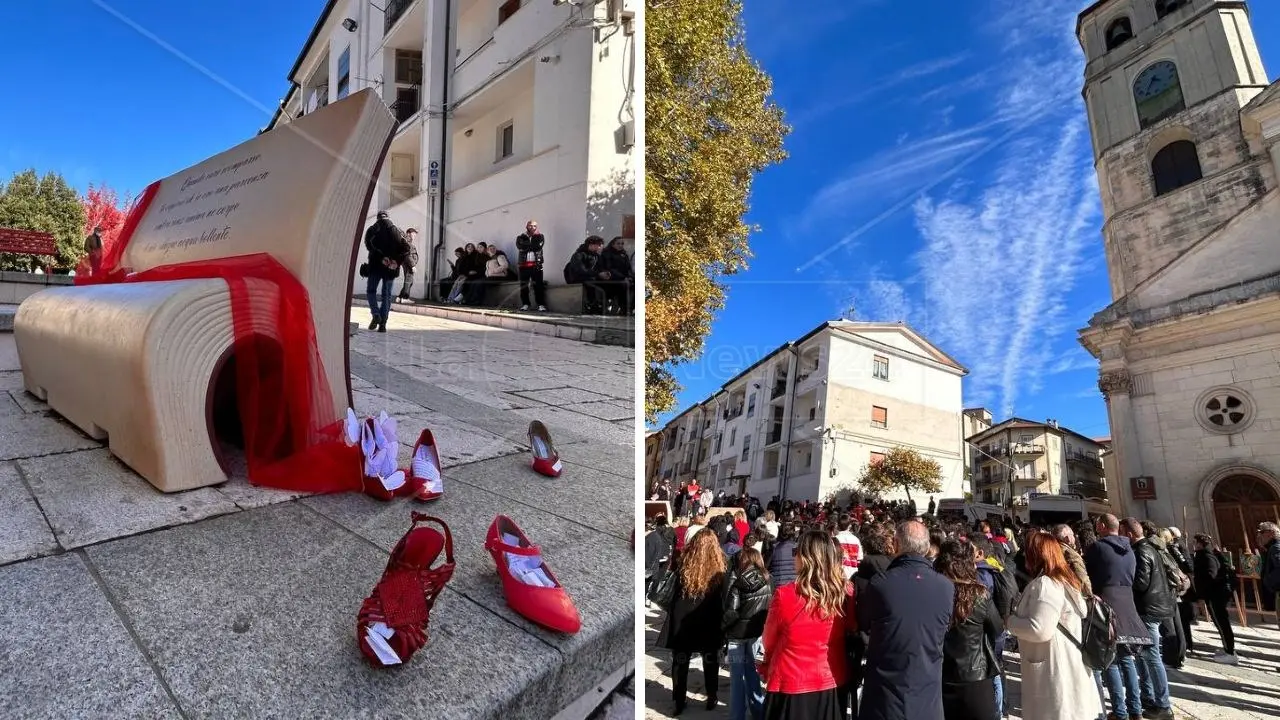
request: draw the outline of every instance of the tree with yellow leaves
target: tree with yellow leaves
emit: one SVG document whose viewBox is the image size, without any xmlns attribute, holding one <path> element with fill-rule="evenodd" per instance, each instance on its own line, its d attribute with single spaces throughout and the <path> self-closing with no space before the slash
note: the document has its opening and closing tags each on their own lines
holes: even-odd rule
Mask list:
<svg viewBox="0 0 1280 720">
<path fill-rule="evenodd" d="M 881 460 L 869 463 L 858 478 L 858 482 L 864 490 L 879 495 L 898 489 L 904 490 L 910 502 L 911 490 L 917 490 L 923 493 L 937 493 L 942 491 L 942 473 L 940 464 L 935 460 L 925 457 L 915 450 L 901 447 L 895 447 L 887 452 Z"/>
<path fill-rule="evenodd" d="M 758 171 L 785 158 L 783 140 L 788 131 L 780 109 L 772 99 L 772 81 L 746 50 L 739 0 L 647 0 L 645 20 L 645 145 L 646 418 L 650 420 L 673 406 L 678 388 L 669 368 L 700 356 L 716 310 L 722 309 L 726 293 L 721 279 L 745 268 L 750 254 L 748 239 L 753 228 L 744 222 L 752 178 Z"/>
</svg>

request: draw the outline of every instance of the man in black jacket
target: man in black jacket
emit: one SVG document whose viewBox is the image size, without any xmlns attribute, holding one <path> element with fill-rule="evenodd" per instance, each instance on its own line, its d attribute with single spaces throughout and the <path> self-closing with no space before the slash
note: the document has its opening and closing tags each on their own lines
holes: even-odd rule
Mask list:
<svg viewBox="0 0 1280 720">
<path fill-rule="evenodd" d="M 605 314 L 608 306 L 609 292 L 603 282 L 610 280 L 611 274 L 601 267 L 600 256 L 604 243 L 603 238 L 593 235 L 586 238 L 571 257 L 565 268 L 565 279 L 569 284 L 579 283 L 583 285 L 585 312 L 589 314 Z"/>
<path fill-rule="evenodd" d="M 401 230 L 391 221 L 387 212 L 379 210 L 375 223 L 368 228 L 365 235 L 365 244 L 368 251 L 367 270 L 367 298 L 372 316 L 369 328 L 385 333 L 391 303 L 392 285 L 407 257 L 407 243 Z"/>
<path fill-rule="evenodd" d="M 1234 652 L 1235 646 L 1234 634 L 1227 606 L 1232 594 L 1229 578 L 1230 569 L 1225 567 L 1214 547 L 1212 538 L 1205 534 L 1195 534 L 1194 539 L 1195 553 L 1193 557 L 1193 583 L 1196 596 L 1205 602 L 1215 626 L 1219 629 L 1224 651 L 1211 659 L 1215 662 L 1233 665 L 1239 664 Z"/>
<path fill-rule="evenodd" d="M 1152 645 L 1144 646 L 1138 658 L 1145 671 L 1140 673 L 1142 703 L 1154 710 L 1145 716 L 1151 720 L 1169 720 L 1173 719 L 1167 676 L 1162 656 L 1160 629 L 1162 623 L 1176 615 L 1176 599 L 1158 547 L 1147 538 L 1139 521 L 1134 518 L 1126 518 L 1122 523 L 1122 531 L 1132 542 L 1136 563 L 1132 588 L 1136 607 L 1151 636 Z"/>
<path fill-rule="evenodd" d="M 857 625 L 869 634 L 863 692 L 859 710 L 859 720 L 908 720 L 942 718 L 942 676 L 943 642 L 951 621 L 955 591 L 952 582 L 936 572 L 925 555 L 930 547 L 928 528 L 917 520 L 907 520 L 898 525 L 895 534 L 896 557 L 887 569 L 870 582 L 866 594 L 857 600 Z"/>
<path fill-rule="evenodd" d="M 530 300 L 528 287 L 532 285 L 538 312 L 546 312 L 545 285 L 543 273 L 545 236 L 538 231 L 538 223 L 530 219 L 526 225 L 526 232 L 516 238 L 517 256 L 517 271 L 522 305 L 520 310 L 529 310 Z"/>
<path fill-rule="evenodd" d="M 1275 609 L 1277 605 L 1277 596 L 1280 592 L 1280 526 L 1271 522 L 1263 522 L 1258 525 L 1256 535 L 1257 546 L 1261 549 L 1262 558 L 1260 569 L 1260 575 L 1263 594 L 1262 602 L 1264 608 L 1270 611 Z"/>
</svg>

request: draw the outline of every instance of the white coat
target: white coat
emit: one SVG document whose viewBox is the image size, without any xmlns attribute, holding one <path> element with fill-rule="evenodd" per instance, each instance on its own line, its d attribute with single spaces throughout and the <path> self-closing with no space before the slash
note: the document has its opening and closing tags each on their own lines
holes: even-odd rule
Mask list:
<svg viewBox="0 0 1280 720">
<path fill-rule="evenodd" d="M 1081 651 L 1058 627 L 1059 622 L 1077 639 L 1081 638 L 1082 622 L 1087 610 L 1086 603 L 1077 591 L 1042 575 L 1029 583 L 1006 625 L 1008 630 L 1019 639 L 1022 680 L 1021 692 L 1024 720 L 1096 720 L 1102 713 L 1101 700 L 1091 670 L 1085 665 Z"/>
</svg>

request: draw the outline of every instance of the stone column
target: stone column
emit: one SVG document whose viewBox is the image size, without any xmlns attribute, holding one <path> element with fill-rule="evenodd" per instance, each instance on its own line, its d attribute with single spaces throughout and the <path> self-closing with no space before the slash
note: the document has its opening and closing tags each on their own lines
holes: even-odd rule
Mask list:
<svg viewBox="0 0 1280 720">
<path fill-rule="evenodd" d="M 1121 516 L 1135 512 L 1137 503 L 1130 497 L 1130 478 L 1145 474 L 1136 426 L 1133 416 L 1131 400 L 1132 383 L 1127 369 L 1100 371 L 1098 385 L 1106 401 L 1112 435 L 1112 449 L 1116 456 L 1117 478 L 1108 478 L 1110 500 L 1117 514 Z M 1146 515 L 1144 506 L 1142 514 Z"/>
</svg>

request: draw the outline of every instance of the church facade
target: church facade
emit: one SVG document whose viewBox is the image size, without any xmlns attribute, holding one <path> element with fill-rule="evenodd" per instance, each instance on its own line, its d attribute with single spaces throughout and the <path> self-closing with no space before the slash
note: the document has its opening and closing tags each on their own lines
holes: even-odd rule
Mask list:
<svg viewBox="0 0 1280 720">
<path fill-rule="evenodd" d="M 1280 521 L 1280 183 L 1280 83 L 1269 84 L 1251 28 L 1247 4 L 1241 0 L 1101 0 L 1080 13 L 1076 31 L 1086 57 L 1084 90 L 1104 218 L 1103 234 L 1112 301 L 1079 332 L 1080 341 L 1100 362 L 1099 387 L 1107 402 L 1116 470 L 1107 480 L 1115 512 L 1143 517 L 1190 532 L 1208 532 L 1233 551 L 1250 549 L 1258 521 Z"/>
</svg>

